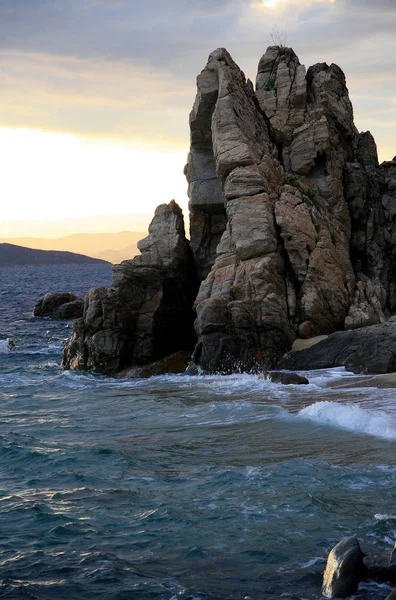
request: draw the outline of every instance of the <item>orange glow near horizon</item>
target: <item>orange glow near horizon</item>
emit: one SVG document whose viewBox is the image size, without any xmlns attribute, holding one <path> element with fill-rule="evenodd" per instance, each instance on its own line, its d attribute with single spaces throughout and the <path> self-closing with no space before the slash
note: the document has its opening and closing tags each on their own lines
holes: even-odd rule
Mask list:
<svg viewBox="0 0 396 600">
<path fill-rule="evenodd" d="M 152 213 L 157 205 L 175 199 L 186 212 L 187 202 L 187 183 L 183 174 L 183 169 L 186 159 L 186 152 L 176 151 L 109 140 L 90 140 L 67 134 L 52 133 L 33 130 L 0 128 L 0 159 L 2 166 L 2 175 L 0 179 L 0 196 L 2 200 L 1 221 L 20 220 L 43 220 L 81 218 L 93 215 L 118 215 L 136 213 Z"/>
</svg>

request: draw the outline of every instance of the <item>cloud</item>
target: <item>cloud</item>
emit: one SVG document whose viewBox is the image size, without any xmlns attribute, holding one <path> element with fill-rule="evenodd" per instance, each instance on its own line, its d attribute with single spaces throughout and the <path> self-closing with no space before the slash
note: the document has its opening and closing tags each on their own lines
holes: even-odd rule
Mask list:
<svg viewBox="0 0 396 600">
<path fill-rule="evenodd" d="M 193 84 L 187 85 L 177 81 L 166 71 L 120 61 L 92 60 L 35 53 L 2 51 L 0 57 L 2 66 L 0 96 L 0 125 L 5 126 L 52 130 L 90 136 L 129 139 L 142 143 L 151 143 L 187 147 L 188 139 L 187 107 L 191 105 L 195 90 Z M 179 111 L 185 114 L 185 119 L 180 115 Z"/>
<path fill-rule="evenodd" d="M 1 65 L 0 70 L 0 111 L 2 123 L 77 132 L 84 135 L 134 137 L 188 145 L 187 120 L 195 93 L 195 77 L 205 65 L 208 54 L 217 47 L 225 46 L 248 76 L 254 80 L 258 61 L 271 41 L 271 31 L 276 28 L 287 33 L 287 40 L 307 66 L 319 62 L 338 63 L 346 73 L 358 123 L 368 123 L 376 136 L 378 121 L 370 120 L 376 110 L 380 119 L 386 118 L 387 103 L 396 93 L 392 90 L 396 44 L 394 29 L 396 4 L 393 0 L 271 0 L 272 9 L 261 0 L 133 0 L 67 0 L 2 0 L 0 10 Z M 367 107 L 367 96 L 371 96 L 371 111 Z"/>
</svg>

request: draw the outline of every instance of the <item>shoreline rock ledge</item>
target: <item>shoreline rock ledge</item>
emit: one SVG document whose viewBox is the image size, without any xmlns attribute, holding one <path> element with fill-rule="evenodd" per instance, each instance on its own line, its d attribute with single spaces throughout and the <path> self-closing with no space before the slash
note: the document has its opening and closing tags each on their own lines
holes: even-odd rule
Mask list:
<svg viewBox="0 0 396 600">
<path fill-rule="evenodd" d="M 181 211 L 175 203 L 160 206 L 150 227 L 150 235 L 138 245 L 143 255 L 114 267 L 113 289 L 91 290 L 85 302 L 84 316 L 76 325 L 64 352 L 63 367 L 76 369 L 91 368 L 105 372 L 117 372 L 128 366 L 147 364 L 179 350 L 193 349 L 193 362 L 206 372 L 258 371 L 275 368 L 296 337 L 305 338 L 384 323 L 396 309 L 396 159 L 379 165 L 375 141 L 369 132 L 358 133 L 343 71 L 335 64 L 318 63 L 306 70 L 292 49 L 271 45 L 259 62 L 255 89 L 223 47 L 211 53 L 206 66 L 197 79 L 197 94 L 190 116 L 191 144 L 185 171 L 188 183 L 190 222 L 190 243 L 185 238 Z M 192 325 L 196 310 L 195 334 Z"/>
</svg>

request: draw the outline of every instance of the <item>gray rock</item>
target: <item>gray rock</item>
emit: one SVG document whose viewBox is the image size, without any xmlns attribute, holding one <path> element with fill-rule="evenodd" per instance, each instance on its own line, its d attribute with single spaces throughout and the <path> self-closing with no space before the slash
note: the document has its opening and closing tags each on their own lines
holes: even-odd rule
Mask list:
<svg viewBox="0 0 396 600">
<path fill-rule="evenodd" d="M 54 319 L 74 319 L 79 318 L 83 316 L 84 306 L 84 302 L 81 298 L 73 301 L 62 304 L 52 313 L 51 318 Z"/>
<path fill-rule="evenodd" d="M 194 264 L 188 242 L 185 237 L 182 211 L 173 200 L 169 205 L 159 205 L 149 229 L 149 235 L 138 244 L 141 255 L 113 267 L 113 289 L 97 288 L 90 290 L 85 300 L 84 317 L 75 322 L 72 334 L 64 349 L 62 367 L 66 369 L 92 369 L 106 373 L 116 373 L 132 365 L 142 366 L 151 363 L 179 350 L 192 350 L 195 340 L 192 305 L 196 294 L 196 280 Z"/>
<path fill-rule="evenodd" d="M 354 538 L 349 538 L 339 542 L 329 553 L 323 580 L 322 593 L 325 598 L 343 598 L 356 593 L 359 584 L 366 574 L 366 567 L 363 562 L 363 555 L 358 541 Z"/>
<path fill-rule="evenodd" d="M 342 366 L 356 373 L 384 373 L 396 371 L 396 325 L 394 321 L 368 327 L 347 331 L 339 331 L 311 347 L 297 352 L 290 353 L 284 357 L 280 363 L 282 369 L 303 370 L 327 368 Z"/>
<path fill-rule="evenodd" d="M 124 370 L 118 373 L 117 377 L 122 378 L 148 378 L 153 376 L 157 376 L 169 374 L 180 374 L 185 373 L 190 362 L 191 356 L 191 352 L 177 352 L 158 361 L 141 367 L 132 367 Z"/>
<path fill-rule="evenodd" d="M 82 316 L 83 300 L 71 292 L 67 292 L 63 293 L 48 293 L 39 299 L 34 308 L 33 316 L 42 317 L 50 317 L 56 319 L 72 319 Z"/>
<path fill-rule="evenodd" d="M 392 590 L 388 595 L 385 600 L 396 600 L 396 589 Z"/>
<path fill-rule="evenodd" d="M 292 49 L 272 45 L 260 59 L 255 90 L 225 49 L 220 48 L 211 53 L 206 66 L 197 79 L 197 94 L 190 116 L 190 150 L 185 168 L 190 204 L 190 244 L 186 240 L 179 210 L 163 204 L 158 208 L 147 238 L 138 243 L 142 254 L 113 268 L 113 290 L 95 290 L 87 296 L 82 323 L 77 324 L 64 354 L 65 368 L 93 368 L 113 373 L 131 365 L 144 365 L 193 344 L 192 321 L 196 310 L 195 326 L 197 341 L 193 362 L 207 372 L 255 371 L 277 368 L 310 368 L 343 364 L 355 371 L 384 373 L 396 367 L 392 333 L 386 341 L 381 330 L 356 338 L 354 332 L 368 326 L 381 327 L 396 310 L 396 160 L 378 165 L 377 148 L 370 132 L 357 132 L 344 73 L 336 64 L 317 63 L 306 70 Z M 307 338 L 348 329 L 308 355 L 301 351 L 298 358 L 301 367 L 291 355 L 284 364 L 279 362 L 297 335 Z"/>
</svg>

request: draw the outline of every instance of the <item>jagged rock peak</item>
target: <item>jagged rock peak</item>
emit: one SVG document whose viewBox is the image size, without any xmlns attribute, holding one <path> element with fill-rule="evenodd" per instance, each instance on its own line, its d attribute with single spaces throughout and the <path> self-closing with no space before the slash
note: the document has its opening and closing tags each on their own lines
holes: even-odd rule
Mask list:
<svg viewBox="0 0 396 600">
<path fill-rule="evenodd" d="M 194 262 L 188 242 L 185 237 L 183 216 L 180 207 L 173 201 L 158 207 L 149 228 L 149 235 L 138 244 L 143 254 L 113 267 L 113 288 L 92 288 L 85 299 L 84 316 L 75 322 L 73 332 L 65 347 L 62 366 L 68 369 L 92 369 L 113 374 L 131 365 L 143 365 L 164 357 L 178 350 L 191 350 L 195 342 L 192 307 L 197 290 Z"/>
<path fill-rule="evenodd" d="M 197 95 L 190 117 L 191 145 L 186 172 L 189 183 L 191 234 L 192 247 L 202 282 L 196 302 L 198 344 L 195 359 L 206 370 L 232 370 L 238 367 L 245 369 L 279 356 L 295 336 L 309 337 L 343 328 L 344 320 L 364 319 L 358 309 L 347 315 L 354 302 L 361 303 L 362 293 L 355 294 L 356 273 L 363 281 L 363 263 L 359 266 L 350 251 L 351 243 L 366 245 L 367 233 L 362 233 L 362 211 L 366 222 L 373 210 L 377 219 L 383 209 L 368 207 L 368 197 L 378 198 L 378 184 L 372 171 L 376 164 L 375 144 L 369 134 L 359 135 L 353 123 L 353 113 L 344 74 L 338 66 L 319 63 L 306 70 L 291 48 L 271 46 L 259 61 L 255 92 L 224 48 L 213 52 L 197 81 Z M 382 274 L 379 282 L 371 275 L 365 285 L 364 301 L 371 305 L 369 319 L 380 320 L 389 295 L 383 284 L 388 262 L 381 256 Z M 222 220 L 222 228 L 214 229 L 214 218 Z M 371 257 L 376 253 L 372 244 Z"/>
<path fill-rule="evenodd" d="M 186 254 L 186 250 L 188 243 L 185 236 L 184 220 L 182 210 L 173 199 L 169 204 L 161 204 L 156 208 L 155 213 L 148 230 L 149 235 L 145 238 L 139 241 L 137 245 L 141 253 L 133 259 L 133 263 L 134 267 L 143 266 L 148 266 L 169 267 L 174 263 L 185 259 Z"/>
</svg>

